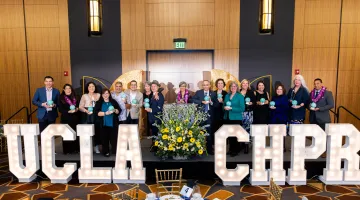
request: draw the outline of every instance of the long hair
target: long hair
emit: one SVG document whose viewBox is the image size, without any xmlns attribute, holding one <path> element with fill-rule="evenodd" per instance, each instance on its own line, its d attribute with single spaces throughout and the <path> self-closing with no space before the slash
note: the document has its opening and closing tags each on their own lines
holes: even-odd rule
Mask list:
<svg viewBox="0 0 360 200">
<path fill-rule="evenodd" d="M 71 93 L 70 98 L 71 100 L 76 99 L 76 96 L 75 91 L 72 86 L 73 85 L 67 84 L 66 83 L 63 87 L 63 90 L 60 96 L 60 101 L 64 104 L 66 103 L 65 99 L 65 95 L 66 95 L 64 90 L 65 90 L 66 87 L 70 87 L 71 89 Z"/>
<path fill-rule="evenodd" d="M 264 86 L 264 91 L 262 92 L 266 93 L 267 91 L 266 92 L 266 87 L 264 81 L 260 80 L 261 81 L 258 81 L 256 86 L 256 90 L 259 90 L 259 85 L 261 82 Z"/>
<path fill-rule="evenodd" d="M 304 87 L 309 93 L 309 90 L 306 84 L 304 77 L 301 75 L 295 75 L 295 76 L 292 82 L 292 86 L 290 87 L 294 88 L 295 86 L 295 80 L 297 77 L 300 81 L 303 88 Z"/>
<path fill-rule="evenodd" d="M 97 86 L 94 82 L 88 82 L 85 87 L 85 89 L 84 94 L 88 94 L 89 92 L 88 88 L 90 84 L 93 84 L 95 88 L 94 93 L 98 93 Z"/>
<path fill-rule="evenodd" d="M 247 79 L 243 79 L 240 83 L 240 90 L 239 88 L 240 92 L 242 90 L 242 86 L 243 82 L 247 81 L 248 83 L 248 89 L 246 90 L 250 91 L 251 89 L 250 81 Z"/>
</svg>

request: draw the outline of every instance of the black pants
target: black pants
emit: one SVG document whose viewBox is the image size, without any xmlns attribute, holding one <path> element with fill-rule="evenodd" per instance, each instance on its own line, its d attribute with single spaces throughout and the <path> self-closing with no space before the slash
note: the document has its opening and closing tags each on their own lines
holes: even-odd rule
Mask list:
<svg viewBox="0 0 360 200">
<path fill-rule="evenodd" d="M 118 134 L 117 132 L 117 128 L 113 127 L 109 127 L 103 126 L 101 129 L 101 134 L 102 148 L 102 152 L 104 155 L 110 152 L 109 142 L 111 145 L 111 150 L 112 154 L 116 154 L 117 144 L 117 138 Z"/>
<path fill-rule="evenodd" d="M 314 114 L 312 115 L 310 115 L 310 123 L 319 125 L 321 128 L 322 129 L 325 131 L 325 123 L 319 123 L 316 118 L 316 115 Z M 313 112 L 315 111 L 310 111 Z"/>
<path fill-rule="evenodd" d="M 40 135 L 42 131 L 47 128 L 47 126 L 51 124 L 55 124 L 56 119 L 49 119 L 48 117 L 48 113 L 45 113 L 44 117 L 42 119 L 38 119 L 40 132 Z"/>
<path fill-rule="evenodd" d="M 132 119 L 130 113 L 127 118 L 127 124 L 138 124 L 139 123 L 139 119 Z"/>
<path fill-rule="evenodd" d="M 64 141 L 63 139 L 63 153 L 66 154 L 72 153 L 76 153 L 80 151 L 79 139 L 80 138 L 76 136 L 75 140 L 73 141 Z M 68 124 L 76 133 L 76 128 L 77 122 L 73 123 L 70 121 L 66 121 L 62 120 L 61 123 L 64 124 Z"/>
<path fill-rule="evenodd" d="M 239 153 L 240 151 L 240 143 L 238 142 L 236 137 L 230 137 L 228 138 L 229 144 L 229 151 L 235 153 Z M 240 120 L 226 120 L 224 124 L 240 125 L 240 126 L 242 125 L 242 121 Z"/>
<path fill-rule="evenodd" d="M 150 129 L 151 127 L 151 135 L 153 136 L 157 136 L 159 131 L 157 127 L 153 125 L 154 123 L 158 124 L 160 122 L 157 121 L 153 122 L 149 122 L 148 120 L 149 128 Z"/>
</svg>

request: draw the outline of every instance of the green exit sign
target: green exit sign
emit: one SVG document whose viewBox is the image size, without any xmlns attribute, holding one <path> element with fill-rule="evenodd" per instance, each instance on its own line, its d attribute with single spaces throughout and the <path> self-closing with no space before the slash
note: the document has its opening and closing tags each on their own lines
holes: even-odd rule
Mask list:
<svg viewBox="0 0 360 200">
<path fill-rule="evenodd" d="M 174 44 L 174 48 L 177 49 L 185 49 L 186 47 L 186 39 L 184 38 L 177 38 L 173 40 Z"/>
</svg>

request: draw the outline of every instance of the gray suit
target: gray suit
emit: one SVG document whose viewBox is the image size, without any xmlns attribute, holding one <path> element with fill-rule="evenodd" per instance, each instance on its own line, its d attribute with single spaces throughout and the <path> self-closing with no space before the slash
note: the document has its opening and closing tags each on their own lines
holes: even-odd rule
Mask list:
<svg viewBox="0 0 360 200">
<path fill-rule="evenodd" d="M 330 109 L 334 108 L 334 102 L 332 92 L 326 90 L 323 97 L 317 102 L 316 103 L 316 108 L 320 108 L 319 109 L 318 111 L 314 111 L 310 110 L 310 123 L 313 124 L 317 124 L 323 129 L 325 129 L 325 124 L 331 122 L 330 113 Z"/>
<path fill-rule="evenodd" d="M 140 113 L 140 109 L 142 108 L 143 104 L 143 94 L 141 92 L 137 91 L 136 90 L 136 95 L 135 99 L 137 100 L 137 104 L 136 106 L 132 106 L 130 110 L 127 110 L 127 115 L 131 114 L 130 115 L 131 119 L 139 119 Z M 126 90 L 125 93 L 127 96 L 126 98 L 127 104 L 131 104 L 130 90 Z"/>
</svg>

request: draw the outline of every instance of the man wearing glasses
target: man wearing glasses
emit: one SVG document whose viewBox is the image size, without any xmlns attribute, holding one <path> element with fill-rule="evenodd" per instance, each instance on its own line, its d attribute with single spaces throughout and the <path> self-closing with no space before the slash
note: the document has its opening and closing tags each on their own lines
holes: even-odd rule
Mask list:
<svg viewBox="0 0 360 200">
<path fill-rule="evenodd" d="M 125 92 L 126 96 L 126 100 L 127 118 L 127 124 L 137 124 L 139 123 L 139 119 L 140 111 L 143 105 L 143 94 L 137 90 L 137 82 L 134 80 L 133 79 L 130 83 L 130 90 L 126 90 Z"/>
</svg>

